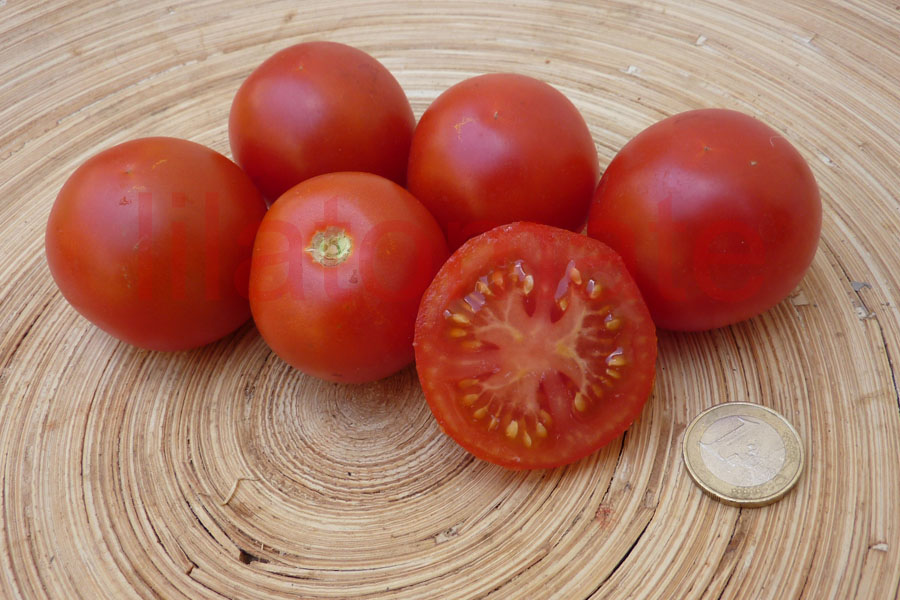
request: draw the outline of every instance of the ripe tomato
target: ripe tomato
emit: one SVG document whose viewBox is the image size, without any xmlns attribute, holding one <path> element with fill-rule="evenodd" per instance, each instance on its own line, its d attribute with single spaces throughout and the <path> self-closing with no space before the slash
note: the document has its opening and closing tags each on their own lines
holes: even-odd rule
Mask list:
<svg viewBox="0 0 900 600">
<path fill-rule="evenodd" d="M 44 242 L 50 270 L 63 295 L 84 317 L 117 338 L 143 348 L 157 350 L 181 350 L 203 345 L 230 333 L 248 319 L 247 274 L 253 237 L 266 209 L 263 199 L 240 168 L 222 155 L 197 143 L 171 138 L 144 138 L 120 144 L 98 154 L 79 167 L 64 184 L 50 213 Z"/>
<path fill-rule="evenodd" d="M 416 362 L 425 397 L 442 429 L 475 456 L 511 468 L 548 468 L 569 463 L 591 453 L 621 434 L 638 416 L 652 389 L 656 351 L 655 328 L 638 290 L 619 257 L 605 245 L 586 236 L 538 224 L 518 223 L 502 226 L 469 240 L 451 256 L 424 294 L 414 333 Z"/>
<path fill-rule="evenodd" d="M 526 76 L 511 74 L 488 74 L 466 80 L 448 89 L 425 111 L 414 133 L 409 162 L 408 187 L 434 214 L 446 233 L 451 247 L 458 247 L 465 239 L 498 225 L 520 220 L 537 222 L 575 230 L 583 227 L 599 174 L 597 153 L 588 127 L 575 106 L 561 93 L 548 84 Z"/>
<path fill-rule="evenodd" d="M 409 147 L 415 121 L 408 99 L 396 80 L 384 66 L 361 50 L 334 42 L 310 42 L 293 46 L 276 53 L 264 62 L 244 81 L 234 98 L 230 113 L 229 136 L 233 155 L 266 197 L 272 201 L 298 182 L 314 176 L 335 171 L 364 171 L 379 174 L 401 184 L 405 183 Z"/>
<path fill-rule="evenodd" d="M 415 317 L 422 294 L 449 252 L 438 224 L 423 205 L 399 185 L 373 174 L 345 172 L 318 176 L 293 187 L 275 202 L 263 221 L 255 241 L 250 279 L 250 301 L 254 319 L 264 339 L 280 358 L 308 374 L 333 381 L 353 383 L 371 381 L 384 377 L 407 365 L 413 358 L 412 340 Z"/>
<path fill-rule="evenodd" d="M 754 118 L 731 110 L 705 109 L 679 114 L 652 125 L 626 144 L 609 165 L 598 185 L 589 217 L 588 234 L 610 245 L 621 254 L 642 292 L 658 327 L 677 330 L 702 330 L 723 326 L 755 316 L 783 300 L 799 283 L 815 254 L 821 227 L 821 202 L 813 173 L 797 150 L 783 136 Z"/>
</svg>

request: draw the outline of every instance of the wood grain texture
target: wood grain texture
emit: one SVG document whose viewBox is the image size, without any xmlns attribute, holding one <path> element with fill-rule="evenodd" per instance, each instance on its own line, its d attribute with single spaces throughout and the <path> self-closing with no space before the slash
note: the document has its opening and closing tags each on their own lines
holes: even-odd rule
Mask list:
<svg viewBox="0 0 900 600">
<path fill-rule="evenodd" d="M 897 598 L 900 585 L 900 416 L 894 360 L 900 356 L 898 236 L 900 232 L 900 5 L 872 0 L 782 2 L 707 0 L 694 2 L 367 0 L 140 2 L 0 0 L 0 516 L 0 597 L 5 598 L 597 598 Z M 407 90 L 417 115 L 446 87 L 470 75 L 510 70 L 541 78 L 563 91 L 585 113 L 604 166 L 627 139 L 662 117 L 690 108 L 720 106 L 755 114 L 790 139 L 812 165 L 824 202 L 823 235 L 813 266 L 793 297 L 750 322 L 703 334 L 661 334 L 657 386 L 640 420 L 617 442 L 578 464 L 548 472 L 512 473 L 472 459 L 437 431 L 411 369 L 367 386 L 340 386 L 304 377 L 271 354 L 251 324 L 212 346 L 177 354 L 150 353 L 119 343 L 80 318 L 56 290 L 43 257 L 43 231 L 50 207 L 65 178 L 87 157 L 115 143 L 146 135 L 183 136 L 228 154 L 227 113 L 236 87 L 262 59 L 289 44 L 324 38 L 358 46 L 384 63 Z M 795 490 L 772 507 L 742 510 L 715 503 L 691 483 L 678 449 L 685 425 L 703 409 L 728 399 L 762 403 L 788 416 L 803 437 L 808 466 Z"/>
</svg>

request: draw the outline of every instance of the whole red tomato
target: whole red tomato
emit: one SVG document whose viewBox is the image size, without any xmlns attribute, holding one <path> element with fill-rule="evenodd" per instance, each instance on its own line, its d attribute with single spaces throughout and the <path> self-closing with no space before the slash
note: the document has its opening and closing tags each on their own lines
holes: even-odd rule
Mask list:
<svg viewBox="0 0 900 600">
<path fill-rule="evenodd" d="M 576 230 L 583 227 L 599 173 L 597 153 L 589 130 L 579 111 L 563 94 L 544 82 L 525 76 L 513 74 L 487 74 L 463 81 L 442 93 L 424 113 L 414 133 L 409 162 L 408 187 L 433 213 L 446 233 L 451 247 L 458 247 L 465 239 L 498 225 L 516 221 L 531 221 Z"/>
<path fill-rule="evenodd" d="M 66 299 L 86 318 L 115 337 L 143 348 L 157 350 L 180 350 L 204 345 L 236 329 L 250 317 L 246 283 L 253 237 L 266 209 L 262 197 L 239 167 L 220 154 L 196 143 L 172 138 L 146 138 L 123 143 L 95 155 L 76 170 L 64 184 L 51 211 L 45 235 L 46 255 L 52 275 Z"/>
<path fill-rule="evenodd" d="M 340 171 L 362 171 L 375 173 L 401 184 L 405 183 L 408 153 L 415 120 L 408 100 L 400 85 L 385 67 L 361 50 L 335 42 L 309 42 L 286 48 L 267 59 L 244 81 L 233 100 L 229 123 L 229 136 L 233 156 L 267 198 L 273 200 L 297 183 L 319 174 Z"/>
<path fill-rule="evenodd" d="M 627 143 L 608 166 L 597 188 L 588 223 L 588 234 L 610 245 L 621 254 L 641 290 L 658 327 L 676 330 L 703 330 L 727 325 L 755 316 L 783 300 L 800 281 L 814 257 L 821 229 L 821 202 L 814 176 L 802 156 L 782 135 L 756 119 L 733 110 L 705 109 L 681 113 L 652 125 Z"/>
<path fill-rule="evenodd" d="M 443 235 L 433 217 L 409 192 L 385 178 L 366 173 L 343 172 L 318 176 L 296 185 L 278 199 L 264 218 L 255 242 L 250 280 L 250 300 L 254 319 L 264 339 L 280 358 L 306 373 L 333 381 L 355 383 L 381 379 L 413 361 L 413 327 L 421 295 L 449 253 Z"/>
<path fill-rule="evenodd" d="M 636 286 L 618 255 L 605 245 L 586 236 L 552 227 L 530 223 L 514 223 L 497 228 L 468 240 L 445 263 L 425 293 L 417 319 L 415 337 L 417 370 L 426 398 L 440 426 L 463 447 L 480 458 L 511 468 L 549 468 L 570 463 L 593 452 L 618 436 L 636 419 L 652 391 L 657 344 L 654 324 Z"/>
</svg>

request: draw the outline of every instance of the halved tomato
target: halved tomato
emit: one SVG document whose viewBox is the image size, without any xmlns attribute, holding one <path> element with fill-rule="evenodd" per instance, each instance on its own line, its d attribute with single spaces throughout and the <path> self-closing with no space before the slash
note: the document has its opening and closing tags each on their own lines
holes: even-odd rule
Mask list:
<svg viewBox="0 0 900 600">
<path fill-rule="evenodd" d="M 652 389 L 657 346 L 655 328 L 643 299 L 620 257 L 605 244 L 582 235 L 549 226 L 521 222 L 497 227 L 464 243 L 445 263 L 426 292 L 420 305 L 415 334 L 416 365 L 426 399 L 442 429 L 476 457 L 511 468 L 549 468 L 569 463 L 586 456 L 619 436 L 637 418 Z"/>
</svg>

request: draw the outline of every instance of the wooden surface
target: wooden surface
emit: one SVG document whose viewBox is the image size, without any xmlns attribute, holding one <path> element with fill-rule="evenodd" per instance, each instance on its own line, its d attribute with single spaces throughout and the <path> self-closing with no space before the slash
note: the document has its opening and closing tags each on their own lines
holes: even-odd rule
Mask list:
<svg viewBox="0 0 900 600">
<path fill-rule="evenodd" d="M 634 2 L 299 0 L 258 5 L 244 1 L 0 1 L 0 474 L 0 598 L 561 598 L 840 598 L 897 598 L 900 581 L 900 420 L 895 369 L 900 352 L 898 235 L 900 231 L 900 5 L 869 0 Z M 466 77 L 487 71 L 515 71 L 544 79 L 566 93 L 585 114 L 605 166 L 623 142 L 652 122 L 685 109 L 717 105 L 749 112 L 785 134 L 808 159 L 823 191 L 823 237 L 812 268 L 793 297 L 751 322 L 704 334 L 661 334 L 657 386 L 641 418 L 622 439 L 577 465 L 548 472 L 512 473 L 471 459 L 435 428 L 411 368 L 378 384 L 348 388 L 304 377 L 271 354 L 251 324 L 211 347 L 178 354 L 148 353 L 117 342 L 77 316 L 54 287 L 43 256 L 43 231 L 51 204 L 66 176 L 87 157 L 112 144 L 145 135 L 180 135 L 228 154 L 227 113 L 238 84 L 265 57 L 289 44 L 323 38 L 355 45 L 381 60 L 406 88 L 418 116 L 442 89 Z M 722 505 L 703 495 L 685 471 L 678 446 L 686 424 L 704 408 L 729 399 L 761 403 L 787 415 L 803 437 L 808 466 L 795 490 L 775 506 L 743 510 Z"/>
</svg>

